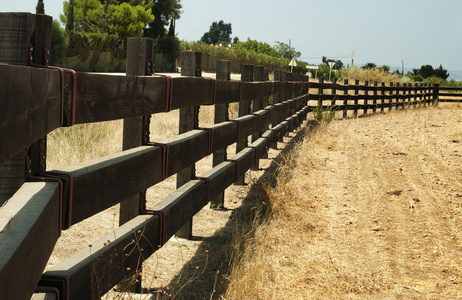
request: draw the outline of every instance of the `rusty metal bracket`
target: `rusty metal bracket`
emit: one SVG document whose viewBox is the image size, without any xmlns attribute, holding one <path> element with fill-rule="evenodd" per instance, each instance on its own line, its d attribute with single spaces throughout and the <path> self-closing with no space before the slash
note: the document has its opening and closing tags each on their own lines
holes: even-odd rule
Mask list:
<svg viewBox="0 0 462 300">
<path fill-rule="evenodd" d="M 43 274 L 38 284 L 37 289 L 41 289 L 46 291 L 53 292 L 57 291 L 58 300 L 70 300 L 70 281 L 69 277 L 65 276 L 55 275 L 49 275 Z M 36 290 L 39 291 L 41 290 Z"/>
<path fill-rule="evenodd" d="M 35 64 L 32 62 L 33 58 L 33 48 L 31 44 L 29 44 L 28 53 L 28 59 L 29 57 L 28 63 L 31 67 L 51 69 L 59 70 L 61 75 L 61 113 L 60 126 L 64 126 L 64 72 L 66 71 L 72 73 L 72 83 L 71 106 L 71 119 L 69 124 L 66 124 L 66 126 L 71 126 L 75 124 L 76 96 L 76 87 L 77 75 L 75 70 L 58 67 L 48 65 L 48 50 L 45 46 L 43 55 L 45 63 L 44 65 Z"/>
<path fill-rule="evenodd" d="M 210 179 L 205 177 L 195 176 L 195 179 L 204 180 L 206 183 L 206 204 L 209 203 L 210 199 Z"/>
<path fill-rule="evenodd" d="M 142 193 L 140 202 L 140 214 L 143 215 L 157 215 L 159 218 L 159 245 L 157 246 L 161 247 L 166 243 L 165 239 L 165 213 L 161 211 L 149 210 L 146 209 L 146 195 L 143 191 Z"/>
</svg>

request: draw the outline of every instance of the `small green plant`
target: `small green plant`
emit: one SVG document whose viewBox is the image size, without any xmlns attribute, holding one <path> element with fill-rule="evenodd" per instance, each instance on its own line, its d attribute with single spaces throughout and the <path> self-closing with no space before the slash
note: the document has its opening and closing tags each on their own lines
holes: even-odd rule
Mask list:
<svg viewBox="0 0 462 300">
<path fill-rule="evenodd" d="M 319 123 L 327 123 L 331 122 L 335 115 L 335 113 L 336 109 L 331 105 L 324 108 L 321 101 L 319 101 L 317 106 L 313 108 L 312 109 L 314 119 Z"/>
</svg>

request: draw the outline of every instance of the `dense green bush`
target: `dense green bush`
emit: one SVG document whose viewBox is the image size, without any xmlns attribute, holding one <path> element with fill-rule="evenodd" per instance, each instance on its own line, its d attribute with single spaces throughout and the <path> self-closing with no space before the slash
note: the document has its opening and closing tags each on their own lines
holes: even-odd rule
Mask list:
<svg viewBox="0 0 462 300">
<path fill-rule="evenodd" d="M 210 72 L 215 72 L 216 68 L 216 60 L 230 60 L 231 73 L 239 73 L 240 71 L 241 65 L 245 64 L 262 65 L 269 69 L 269 72 L 273 72 L 276 69 L 280 69 L 288 72 L 291 68 L 287 65 L 291 62 L 287 59 L 279 58 L 265 54 L 259 54 L 254 51 L 241 48 L 234 49 L 230 48 L 213 46 L 201 43 L 193 42 L 187 42 L 183 41 L 181 44 L 181 50 L 189 50 L 202 52 L 202 70 Z M 294 73 L 299 73 L 304 75 L 306 72 L 306 63 L 301 62 L 297 62 L 298 66 L 294 68 Z"/>
</svg>

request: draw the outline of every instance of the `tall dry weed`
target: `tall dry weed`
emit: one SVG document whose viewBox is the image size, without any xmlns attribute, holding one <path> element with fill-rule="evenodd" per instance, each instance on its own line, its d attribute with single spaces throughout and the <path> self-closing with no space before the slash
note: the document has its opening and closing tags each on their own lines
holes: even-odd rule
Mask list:
<svg viewBox="0 0 462 300">
<path fill-rule="evenodd" d="M 380 83 L 385 82 L 388 86 L 391 82 L 395 82 L 399 81 L 399 76 L 394 74 L 390 74 L 378 68 L 372 69 L 361 69 L 355 66 L 345 69 L 343 72 L 342 77 L 352 80 L 358 80 L 362 82 L 368 81 L 370 83 L 376 82 Z"/>
</svg>

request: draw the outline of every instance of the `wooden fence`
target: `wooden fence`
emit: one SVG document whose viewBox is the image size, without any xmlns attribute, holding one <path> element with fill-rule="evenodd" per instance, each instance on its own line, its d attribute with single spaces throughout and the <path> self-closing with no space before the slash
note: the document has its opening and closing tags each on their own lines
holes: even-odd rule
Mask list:
<svg viewBox="0 0 462 300">
<path fill-rule="evenodd" d="M 134 275 L 140 264 L 174 235 L 191 238 L 192 217 L 208 203 L 215 207 L 223 206 L 223 193 L 231 184 L 243 181 L 243 177 L 285 134 L 298 128 L 311 110 L 310 106 L 338 111 L 345 117 L 432 104 L 438 97 L 438 86 L 393 86 L 360 84 L 312 82 L 307 77 L 276 70 L 272 81 L 268 80 L 267 68 L 243 64 L 240 81 L 230 80 L 229 61 L 218 61 L 216 79 L 201 78 L 201 52 L 182 52 L 182 76 L 171 77 L 151 74 L 153 41 L 146 38 L 132 38 L 128 40 L 127 75 L 79 73 L 47 66 L 47 51 L 50 47 L 51 17 L 21 13 L 0 13 L 1 40 L 0 49 L 0 105 L 0 299 L 30 299 L 35 291 L 47 292 L 59 299 L 85 299 L 98 298 L 124 279 Z M 57 127 L 124 119 L 124 139 L 122 152 L 50 172 L 46 172 L 46 136 Z M 91 254 L 86 248 L 43 273 L 54 246 L 62 231 L 120 202 L 120 228 L 92 243 Z M 150 115 L 180 109 L 179 136 L 152 143 L 149 138 Z M 177 173 L 177 190 L 150 209 L 145 208 L 145 190 Z M 215 125 L 198 128 L 198 108 L 203 105 L 215 105 Z M 213 168 L 199 178 L 195 176 L 195 162 L 213 153 Z M 239 116 L 229 121 L 228 104 L 239 101 Z M 237 143 L 235 156 L 226 157 L 226 148 Z"/>
</svg>

